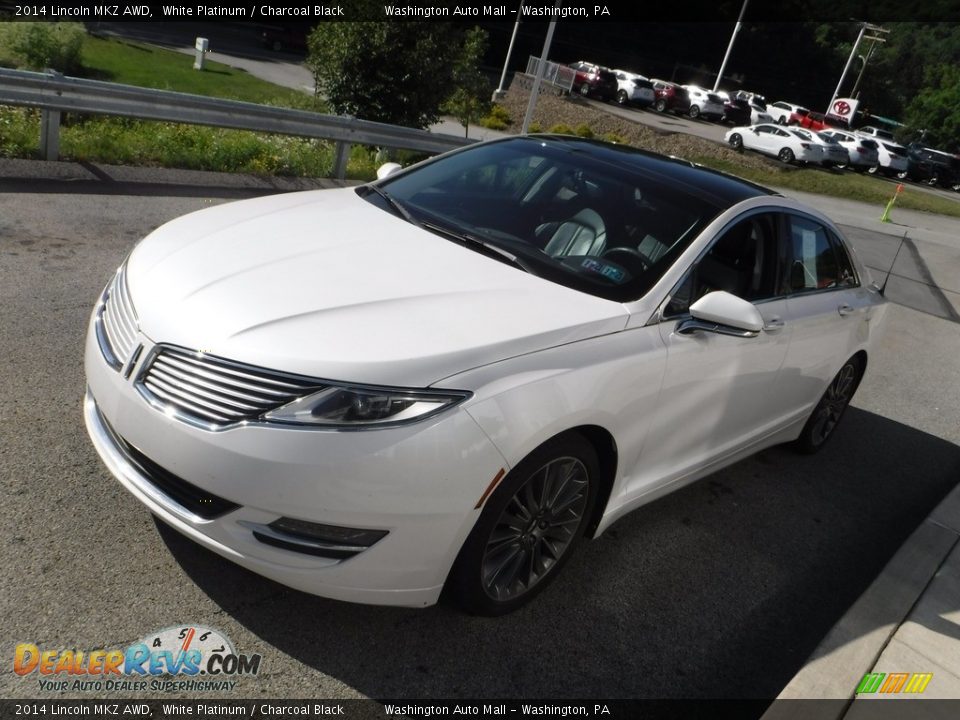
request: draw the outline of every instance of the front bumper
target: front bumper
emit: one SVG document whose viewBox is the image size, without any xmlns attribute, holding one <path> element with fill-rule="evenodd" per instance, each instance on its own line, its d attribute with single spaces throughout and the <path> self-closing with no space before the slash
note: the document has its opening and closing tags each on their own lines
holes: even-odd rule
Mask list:
<svg viewBox="0 0 960 720">
<path fill-rule="evenodd" d="M 127 375 L 106 365 L 90 322 L 85 355 L 88 389 L 84 404 L 86 427 L 95 448 L 110 472 L 145 506 L 169 525 L 200 544 L 250 570 L 288 586 L 325 597 L 354 602 L 422 607 L 436 602 L 457 552 L 480 514 L 475 504 L 506 461 L 461 406 L 420 423 L 388 429 L 346 432 L 250 424 L 214 433 L 176 420 L 146 402 L 134 386 L 137 370 Z M 387 536 L 349 559 L 322 557 L 273 546 L 257 539 L 252 528 L 266 526 L 282 517 L 341 527 L 387 531 Z M 210 519 L 156 484 L 128 452 L 130 448 L 198 491 L 227 502 L 228 511 Z M 146 347 L 140 357 L 147 357 L 153 341 L 141 334 L 137 340 Z"/>
</svg>

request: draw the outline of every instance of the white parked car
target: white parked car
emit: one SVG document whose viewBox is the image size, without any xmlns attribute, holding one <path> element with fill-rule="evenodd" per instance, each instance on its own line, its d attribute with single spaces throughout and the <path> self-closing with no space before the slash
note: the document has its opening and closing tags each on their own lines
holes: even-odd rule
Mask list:
<svg viewBox="0 0 960 720">
<path fill-rule="evenodd" d="M 907 148 L 893 141 L 881 139 L 881 137 L 866 135 L 865 137 L 872 139 L 876 142 L 878 154 L 878 163 L 867 168 L 868 172 L 873 174 L 878 172 L 887 176 L 902 176 L 906 174 L 909 164 Z"/>
<path fill-rule="evenodd" d="M 649 107 L 655 102 L 655 94 L 652 81 L 644 76 L 624 70 L 613 70 L 618 82 L 617 102 L 621 105 L 637 105 L 641 107 Z"/>
<path fill-rule="evenodd" d="M 822 165 L 826 167 L 844 167 L 849 164 L 849 154 L 847 149 L 832 137 L 821 132 L 816 132 L 809 130 L 797 128 L 792 128 L 791 131 L 803 139 L 811 138 L 815 141 L 821 144 L 821 148 L 823 155 Z"/>
<path fill-rule="evenodd" d="M 726 133 L 725 139 L 734 150 L 748 149 L 776 157 L 786 163 L 798 162 L 821 164 L 824 158 L 824 153 L 819 140 L 805 139 L 792 130 L 768 123 L 756 125 L 733 128 Z"/>
<path fill-rule="evenodd" d="M 687 114 L 692 118 L 703 117 L 712 121 L 719 121 L 722 117 L 724 113 L 724 100 L 720 95 L 694 85 L 684 85 L 683 87 L 688 91 L 690 99 L 690 107 Z"/>
<path fill-rule="evenodd" d="M 791 119 L 795 116 L 803 117 L 809 113 L 809 109 L 799 105 L 782 101 L 778 101 L 767 105 L 766 111 L 771 117 L 773 121 L 781 125 L 786 125 L 791 124 Z"/>
<path fill-rule="evenodd" d="M 295 193 L 219 205 L 172 221 L 139 242 L 108 283 L 90 319 L 86 349 L 85 419 L 92 442 L 109 471 L 151 512 L 204 547 L 271 579 L 318 595 L 356 602 L 412 606 L 432 605 L 444 590 L 474 613 L 499 614 L 521 606 L 554 579 L 583 536 L 597 536 L 630 510 L 770 445 L 794 440 L 802 451 L 817 451 L 830 438 L 865 370 L 887 308 L 834 223 L 810 208 L 743 180 L 642 151 L 567 136 L 511 137 L 464 148 L 356 188 Z"/>
<path fill-rule="evenodd" d="M 824 130 L 820 132 L 825 136 L 833 138 L 848 150 L 849 158 L 849 167 L 857 171 L 867 170 L 879 164 L 879 155 L 878 142 L 868 137 L 860 136 L 851 132 L 839 130 Z"/>
</svg>

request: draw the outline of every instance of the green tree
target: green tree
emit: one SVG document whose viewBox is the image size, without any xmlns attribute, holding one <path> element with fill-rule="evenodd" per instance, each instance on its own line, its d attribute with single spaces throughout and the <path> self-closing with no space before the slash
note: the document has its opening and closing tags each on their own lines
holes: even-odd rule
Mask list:
<svg viewBox="0 0 960 720">
<path fill-rule="evenodd" d="M 335 112 L 373 121 L 423 128 L 439 118 L 441 104 L 451 95 L 454 80 L 452 70 L 459 57 L 463 32 L 455 24 L 440 22 L 385 21 L 381 22 L 365 22 L 319 23 L 309 36 L 307 65 L 314 75 L 318 93 L 324 94 Z"/>
<path fill-rule="evenodd" d="M 86 33 L 82 23 L 68 22 L 13 22 L 0 24 L 0 56 L 9 56 L 18 67 L 34 70 L 43 70 L 50 68 L 68 74 L 76 73 L 81 67 L 81 51 Z"/>
<path fill-rule="evenodd" d="M 462 47 L 453 67 L 453 82 L 456 88 L 444 104 L 443 110 L 452 115 L 463 125 L 467 137 L 470 123 L 475 122 L 488 113 L 491 105 L 491 86 L 487 76 L 478 68 L 486 50 L 488 37 L 486 31 L 479 27 L 475 27 L 465 33 Z"/>
<path fill-rule="evenodd" d="M 956 151 L 960 148 L 960 68 L 952 64 L 942 64 L 928 69 L 926 86 L 912 99 L 907 107 L 905 119 L 908 124 L 917 131 L 924 131 L 923 142 L 928 145 L 947 150 Z"/>
</svg>

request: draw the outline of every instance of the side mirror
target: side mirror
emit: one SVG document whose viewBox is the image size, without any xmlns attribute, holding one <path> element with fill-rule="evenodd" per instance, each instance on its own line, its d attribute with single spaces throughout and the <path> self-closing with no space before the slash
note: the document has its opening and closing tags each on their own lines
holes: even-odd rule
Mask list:
<svg viewBox="0 0 960 720">
<path fill-rule="evenodd" d="M 402 169 L 400 164 L 392 162 L 388 162 L 380 166 L 377 171 L 377 180 L 383 179 Z"/>
<path fill-rule="evenodd" d="M 745 338 L 756 337 L 763 328 L 764 320 L 754 305 L 736 296 L 724 291 L 714 291 L 702 297 L 690 306 L 691 319 L 685 320 L 678 324 L 676 332 L 680 334 L 690 334 L 697 331 L 711 332 Z"/>
</svg>

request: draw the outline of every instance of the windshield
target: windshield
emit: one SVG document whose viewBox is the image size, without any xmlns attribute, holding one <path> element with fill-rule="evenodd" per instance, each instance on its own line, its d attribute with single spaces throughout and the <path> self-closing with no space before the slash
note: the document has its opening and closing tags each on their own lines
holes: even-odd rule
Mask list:
<svg viewBox="0 0 960 720">
<path fill-rule="evenodd" d="M 587 293 L 622 302 L 637 299 L 648 291 L 689 243 L 722 208 L 716 199 L 664 173 L 662 169 L 691 173 L 691 166 L 611 146 L 543 137 L 529 137 L 486 144 L 431 161 L 378 184 L 394 205 L 399 204 L 423 228 L 479 251 L 493 246 L 518 260 L 510 264 L 532 274 Z M 381 207 L 390 208 L 384 197 L 368 191 L 362 196 Z"/>
</svg>

